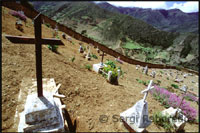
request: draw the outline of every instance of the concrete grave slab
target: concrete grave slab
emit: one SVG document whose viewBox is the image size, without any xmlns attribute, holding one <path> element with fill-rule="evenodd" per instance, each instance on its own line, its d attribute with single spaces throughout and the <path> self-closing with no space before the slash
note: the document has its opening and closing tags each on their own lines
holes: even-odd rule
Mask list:
<svg viewBox="0 0 200 133">
<path fill-rule="evenodd" d="M 36 95 L 37 89 L 36 80 L 27 78 L 22 80 L 21 87 L 18 98 L 18 104 L 16 110 L 15 118 L 14 121 L 16 124 L 14 125 L 14 129 L 19 132 L 47 132 L 64 131 L 64 120 L 62 112 L 62 106 L 61 102 L 59 98 L 53 96 L 54 93 L 58 94 L 57 89 L 55 82 L 53 78 L 49 79 L 43 79 L 43 83 L 44 97 L 43 99 L 37 98 L 37 93 Z M 32 105 L 37 105 L 35 106 Z"/>
<path fill-rule="evenodd" d="M 95 64 L 93 64 L 93 71 L 97 72 L 97 73 L 101 72 L 99 70 L 105 66 L 108 66 L 106 65 L 105 64 L 100 62 L 101 63 Z"/>
</svg>

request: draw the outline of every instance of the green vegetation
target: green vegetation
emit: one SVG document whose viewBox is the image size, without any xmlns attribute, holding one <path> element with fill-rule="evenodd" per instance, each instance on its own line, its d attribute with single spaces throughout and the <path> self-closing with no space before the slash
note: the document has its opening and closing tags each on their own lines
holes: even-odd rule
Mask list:
<svg viewBox="0 0 200 133">
<path fill-rule="evenodd" d="M 73 62 L 75 61 L 75 57 L 74 55 L 71 59 L 72 63 Z"/>
<path fill-rule="evenodd" d="M 139 82 L 137 83 L 140 83 L 146 86 L 148 85 L 150 81 L 148 80 L 149 81 L 145 81 L 138 79 L 135 80 Z"/>
<path fill-rule="evenodd" d="M 95 59 L 99 59 L 98 58 L 95 54 L 91 54 L 91 57 Z"/>
<path fill-rule="evenodd" d="M 172 84 L 170 85 L 176 89 L 180 88 L 179 87 L 179 86 L 175 84 Z"/>
<path fill-rule="evenodd" d="M 86 64 L 85 66 L 86 70 L 87 68 L 90 72 L 92 67 L 90 64 Z"/>
<path fill-rule="evenodd" d="M 51 50 L 51 51 L 56 53 L 57 51 L 58 46 L 56 45 L 48 45 L 48 49 Z"/>
<path fill-rule="evenodd" d="M 153 114 L 153 121 L 156 125 L 161 126 L 168 132 L 171 132 L 173 129 L 173 125 L 170 124 L 170 117 L 168 117 L 161 114 L 163 113 L 159 112 L 157 112 Z"/>
</svg>

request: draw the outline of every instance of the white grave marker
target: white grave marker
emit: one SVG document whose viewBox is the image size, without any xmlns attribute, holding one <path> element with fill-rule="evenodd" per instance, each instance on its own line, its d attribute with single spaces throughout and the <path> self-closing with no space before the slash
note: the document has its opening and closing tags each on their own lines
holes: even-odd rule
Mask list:
<svg viewBox="0 0 200 133">
<path fill-rule="evenodd" d="M 148 112 L 148 104 L 146 100 L 147 94 L 148 96 L 148 91 L 154 87 L 152 87 L 153 81 L 151 80 L 147 88 L 147 89 L 144 90 L 140 93 L 145 93 L 145 94 L 142 100 L 140 100 L 133 106 L 127 110 L 120 114 L 120 116 L 122 119 L 124 123 L 128 124 L 128 126 L 132 128 L 134 131 L 139 132 L 143 132 L 147 126 L 148 127 L 151 123 L 151 120 L 149 119 Z"/>
<path fill-rule="evenodd" d="M 147 76 L 148 72 L 148 67 L 147 65 L 144 69 L 144 74 L 146 74 Z"/>
</svg>

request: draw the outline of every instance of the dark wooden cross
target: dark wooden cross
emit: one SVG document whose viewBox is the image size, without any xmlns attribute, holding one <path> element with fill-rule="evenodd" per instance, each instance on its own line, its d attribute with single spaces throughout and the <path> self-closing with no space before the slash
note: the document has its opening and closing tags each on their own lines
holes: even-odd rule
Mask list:
<svg viewBox="0 0 200 133">
<path fill-rule="evenodd" d="M 103 63 L 104 53 L 104 51 L 102 55 L 101 53 L 100 56 L 102 56 L 101 62 Z"/>
<path fill-rule="evenodd" d="M 57 45 L 64 45 L 61 40 L 57 39 L 50 38 L 46 38 L 42 39 L 41 36 L 42 31 L 41 28 L 41 13 L 39 13 L 34 19 L 34 26 L 35 34 L 35 38 L 19 36 L 16 36 L 6 35 L 6 38 L 10 40 L 10 41 L 14 43 L 25 44 L 35 44 L 36 58 L 36 69 L 37 85 L 37 89 L 38 97 L 42 97 L 43 95 L 42 78 L 42 52 L 41 48 L 42 44 Z"/>
</svg>

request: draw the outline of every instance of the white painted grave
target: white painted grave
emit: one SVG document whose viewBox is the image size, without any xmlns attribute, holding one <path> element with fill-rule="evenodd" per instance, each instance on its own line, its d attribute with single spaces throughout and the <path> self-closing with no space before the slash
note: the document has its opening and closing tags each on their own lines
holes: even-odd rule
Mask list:
<svg viewBox="0 0 200 133">
<path fill-rule="evenodd" d="M 186 116 L 184 115 L 183 114 L 181 110 L 182 109 L 175 109 L 172 107 L 169 108 L 162 111 L 162 114 L 168 117 L 170 117 L 170 122 L 175 129 L 176 131 L 184 129 L 184 127 L 187 121 L 188 120 Z"/>
<path fill-rule="evenodd" d="M 32 86 L 27 89 L 27 85 L 26 84 L 30 85 L 30 81 L 26 83 L 23 87 L 20 91 L 18 99 L 19 104 L 18 104 L 15 117 L 15 122 L 17 118 L 18 120 L 19 118 L 18 131 L 19 132 L 59 132 L 64 131 L 64 120 L 62 112 L 62 108 L 64 107 L 61 103 L 60 99 L 58 99 L 65 96 L 58 94 L 58 90 L 60 86 L 60 83 L 56 88 L 56 85 L 54 79 L 43 79 L 44 94 L 43 97 L 38 97 L 36 91 L 36 81 L 32 79 Z M 21 108 L 25 108 L 22 111 Z"/>
<path fill-rule="evenodd" d="M 101 62 L 97 64 L 93 64 L 93 71 L 98 72 L 96 73 L 100 73 L 100 69 L 101 69 L 105 66 L 107 66 L 103 63 Z"/>
<path fill-rule="evenodd" d="M 88 49 L 89 49 L 87 54 L 86 57 L 87 60 L 91 60 L 90 47 L 88 46 L 87 45 Z"/>
<path fill-rule="evenodd" d="M 84 51 L 82 45 L 80 45 L 79 52 L 79 53 L 83 53 Z"/>
<path fill-rule="evenodd" d="M 145 129 L 146 128 L 151 124 L 151 120 L 149 119 L 148 112 L 148 104 L 146 100 L 147 94 L 148 96 L 148 91 L 153 88 L 152 83 L 153 85 L 153 81 L 151 80 L 147 88 L 147 89 L 144 90 L 140 93 L 145 93 L 144 98 L 141 100 L 140 100 L 133 106 L 127 110 L 121 113 L 120 116 L 125 124 L 126 124 L 135 131 L 138 132 L 143 132 Z"/>
<path fill-rule="evenodd" d="M 154 69 L 150 75 L 151 76 L 154 78 L 155 78 L 156 72 L 155 73 Z"/>
<path fill-rule="evenodd" d="M 144 69 L 144 74 L 146 74 L 147 76 L 148 72 L 148 67 L 147 65 Z"/>
<path fill-rule="evenodd" d="M 188 87 L 186 85 L 182 85 L 184 86 L 179 89 L 183 91 L 185 91 L 183 92 L 187 91 Z"/>
<path fill-rule="evenodd" d="M 138 70 L 140 66 L 141 65 L 136 65 L 136 70 Z"/>
</svg>

